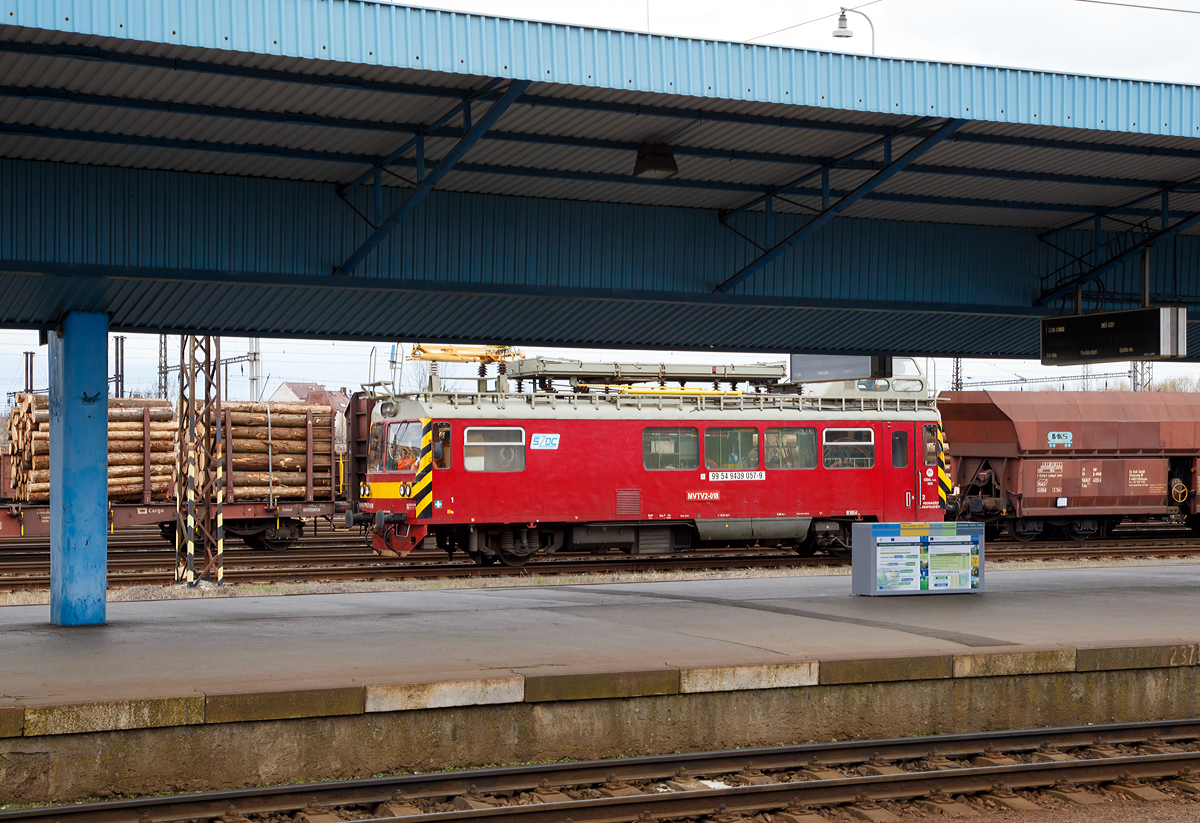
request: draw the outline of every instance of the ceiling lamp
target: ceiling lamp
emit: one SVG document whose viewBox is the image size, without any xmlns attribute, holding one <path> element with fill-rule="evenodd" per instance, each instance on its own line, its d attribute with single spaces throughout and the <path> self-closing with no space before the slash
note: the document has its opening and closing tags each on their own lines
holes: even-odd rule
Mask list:
<svg viewBox="0 0 1200 823">
<path fill-rule="evenodd" d="M 664 144 L 648 144 L 643 146 L 638 150 L 633 175 L 637 177 L 643 177 L 651 179 L 666 179 L 678 175 L 678 167 L 670 147 Z"/>
<path fill-rule="evenodd" d="M 838 27 L 833 32 L 833 37 L 848 38 L 853 37 L 853 31 L 848 28 L 848 22 L 845 8 L 843 8 L 838 19 Z"/>
</svg>

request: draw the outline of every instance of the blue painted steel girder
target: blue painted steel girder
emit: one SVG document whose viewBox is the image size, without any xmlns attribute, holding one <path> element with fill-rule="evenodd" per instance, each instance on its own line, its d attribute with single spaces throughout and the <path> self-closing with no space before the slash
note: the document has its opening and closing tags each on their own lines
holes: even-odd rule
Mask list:
<svg viewBox="0 0 1200 823">
<path fill-rule="evenodd" d="M 73 92 L 58 88 L 0 86 L 0 97 L 241 120 L 261 123 L 416 134 L 461 140 L 463 128 L 444 124 L 457 112 L 461 103 L 437 121 L 426 123 L 408 123 L 212 105 Z M 369 162 L 392 166 L 412 144 L 410 140 L 388 158 L 375 159 L 365 155 L 334 151 L 307 151 L 263 144 L 242 144 L 231 142 L 179 141 L 168 138 L 42 127 L 29 123 L 0 125 L 0 133 L 100 142 L 127 142 L 143 145 L 233 153 L 260 154 L 358 164 Z M 1007 168 L 989 168 L 944 164 L 913 164 L 906 170 L 912 173 L 948 175 L 1008 180 L 1160 189 L 1170 181 L 1103 175 L 1068 174 Z M 887 163 L 879 161 L 701 146 L 673 145 L 673 152 L 679 156 L 818 166 L 834 165 L 842 169 L 880 171 Z M 487 141 L 536 144 L 606 150 L 636 152 L 643 144 L 631 141 L 490 129 L 483 139 Z M 1081 141 L 1065 141 L 1080 151 L 1098 151 L 1097 145 Z M 476 93 L 463 92 L 463 98 L 491 99 L 486 88 Z M 1146 149 L 1101 143 L 1111 152 Z M 1200 150 L 1178 150 L 1172 156 L 1200 157 Z M 369 172 L 342 187 L 364 183 Z M 564 100 L 549 100 L 546 107 L 565 106 Z"/>
<path fill-rule="evenodd" d="M 106 616 L 108 502 L 108 445 L 107 382 L 108 314 L 67 312 L 49 341 L 49 397 L 50 441 L 55 444 L 50 467 L 51 597 L 51 623 L 61 626 L 104 624 Z"/>
</svg>

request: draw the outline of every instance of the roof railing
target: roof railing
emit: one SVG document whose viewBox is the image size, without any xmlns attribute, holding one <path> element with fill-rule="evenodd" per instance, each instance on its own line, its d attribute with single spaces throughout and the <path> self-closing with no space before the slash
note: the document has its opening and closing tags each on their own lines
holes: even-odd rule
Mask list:
<svg viewBox="0 0 1200 823">
<path fill-rule="evenodd" d="M 936 410 L 937 400 L 922 394 L 911 398 L 891 396 L 877 397 L 842 397 L 771 394 L 639 394 L 584 392 L 536 392 L 520 393 L 451 391 L 447 392 L 421 392 L 405 395 L 423 403 L 445 403 L 455 407 L 470 406 L 482 407 L 485 403 L 503 409 L 510 405 L 536 407 L 610 407 L 635 410 L 692 409 L 698 411 L 748 411 L 793 410 L 843 414 Z"/>
</svg>

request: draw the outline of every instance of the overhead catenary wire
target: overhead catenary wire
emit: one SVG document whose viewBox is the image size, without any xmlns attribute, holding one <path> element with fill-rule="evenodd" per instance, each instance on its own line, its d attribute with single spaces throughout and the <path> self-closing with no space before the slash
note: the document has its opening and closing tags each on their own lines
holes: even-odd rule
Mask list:
<svg viewBox="0 0 1200 823">
<path fill-rule="evenodd" d="M 1116 2 L 1116 0 L 1074 0 L 1080 2 L 1137 9 L 1180 13 L 1200 15 L 1200 10 L 1194 10 L 1136 4 L 1132 3 Z"/>
</svg>

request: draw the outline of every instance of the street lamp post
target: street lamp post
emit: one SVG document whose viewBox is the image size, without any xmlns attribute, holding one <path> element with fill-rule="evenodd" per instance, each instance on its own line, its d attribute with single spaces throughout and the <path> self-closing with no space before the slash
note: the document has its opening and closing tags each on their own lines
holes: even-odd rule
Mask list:
<svg viewBox="0 0 1200 823">
<path fill-rule="evenodd" d="M 875 33 L 873 24 L 868 15 L 858 10 L 842 7 L 838 20 L 838 28 L 833 31 L 833 37 L 848 38 L 853 37 L 853 31 L 848 28 L 847 13 L 854 13 L 858 14 L 866 19 L 871 29 L 871 52 L 874 57 L 875 53 Z"/>
</svg>

